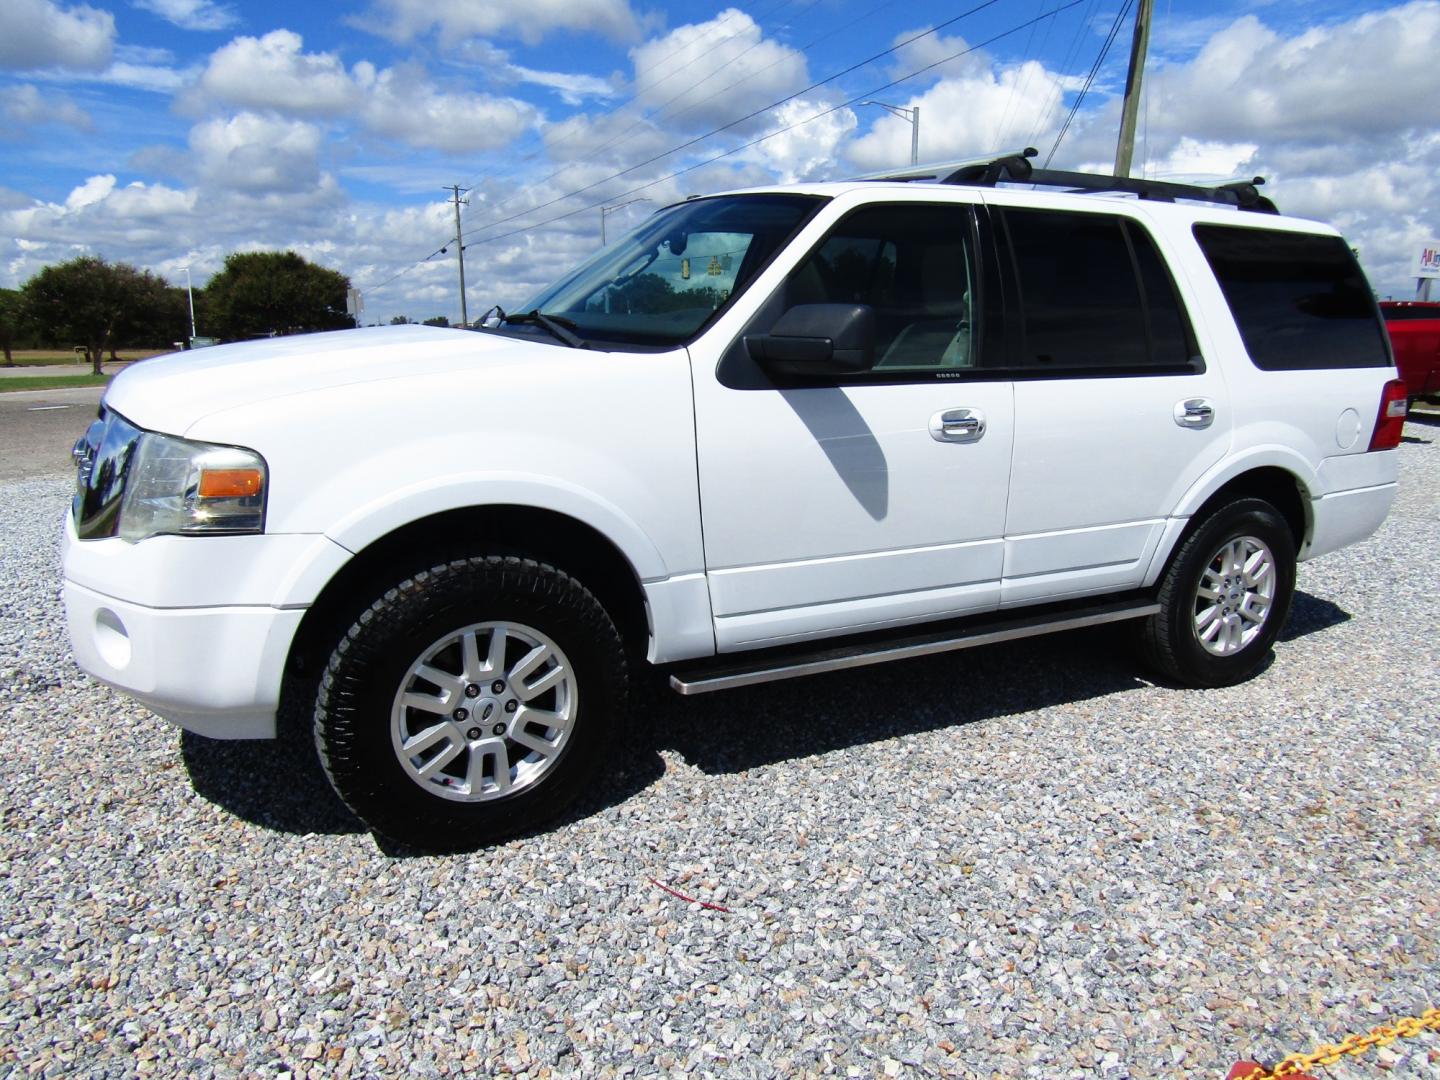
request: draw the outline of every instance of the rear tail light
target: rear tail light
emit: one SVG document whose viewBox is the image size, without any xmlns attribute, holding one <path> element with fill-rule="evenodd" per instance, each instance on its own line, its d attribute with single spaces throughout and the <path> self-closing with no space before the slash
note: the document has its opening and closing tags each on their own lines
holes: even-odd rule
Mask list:
<svg viewBox="0 0 1440 1080">
<path fill-rule="evenodd" d="M 1369 447 L 1370 451 L 1393 449 L 1400 444 L 1407 410 L 1407 386 L 1401 379 L 1389 380 L 1385 385 L 1375 427 Z"/>
</svg>

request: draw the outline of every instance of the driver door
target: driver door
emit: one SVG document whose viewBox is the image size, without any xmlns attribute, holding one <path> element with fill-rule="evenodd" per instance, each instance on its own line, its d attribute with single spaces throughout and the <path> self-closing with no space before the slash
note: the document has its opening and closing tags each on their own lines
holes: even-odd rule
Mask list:
<svg viewBox="0 0 1440 1080">
<path fill-rule="evenodd" d="M 714 345 L 706 336 L 691 347 L 695 378 L 697 444 L 706 563 L 718 649 L 727 652 L 990 610 L 998 607 L 1014 413 L 1012 384 L 986 375 L 982 310 L 986 307 L 977 269 L 976 221 L 968 204 L 909 201 L 863 205 L 842 216 L 763 304 L 738 338 Z M 874 368 L 868 372 L 798 380 L 765 369 L 750 356 L 743 337 L 766 332 L 788 308 L 813 303 L 866 304 L 874 310 L 877 335 Z"/>
</svg>

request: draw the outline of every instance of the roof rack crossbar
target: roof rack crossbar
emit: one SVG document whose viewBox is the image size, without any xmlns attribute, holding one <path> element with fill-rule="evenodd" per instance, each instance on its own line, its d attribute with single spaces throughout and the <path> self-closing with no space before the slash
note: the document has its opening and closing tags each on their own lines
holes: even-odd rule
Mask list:
<svg viewBox="0 0 1440 1080">
<path fill-rule="evenodd" d="M 1129 193 L 1148 200 L 1170 202 L 1181 199 L 1218 203 L 1256 212 L 1275 214 L 1279 212 L 1270 199 L 1260 194 L 1258 188 L 1265 183 L 1262 177 L 1227 181 L 1213 185 L 1123 177 L 1101 174 L 1035 168 L 1030 161 L 1039 154 L 1034 147 L 996 152 L 969 159 L 913 166 L 908 169 L 871 173 L 854 178 L 859 181 L 928 182 L 955 185 L 993 187 L 1001 183 L 1031 184 L 1074 192 Z"/>
<path fill-rule="evenodd" d="M 1265 182 L 1261 177 L 1209 186 L 1089 173 L 1034 168 L 1029 159 L 1037 155 L 1036 149 L 1028 148 L 1016 154 L 1006 154 L 992 159 L 968 162 L 939 179 L 945 184 L 992 187 L 1000 183 L 1016 183 L 1061 188 L 1076 192 L 1118 192 L 1134 194 L 1143 199 L 1170 202 L 1183 199 L 1220 203 L 1251 211 L 1274 214 L 1279 213 L 1273 202 L 1257 190 Z"/>
</svg>

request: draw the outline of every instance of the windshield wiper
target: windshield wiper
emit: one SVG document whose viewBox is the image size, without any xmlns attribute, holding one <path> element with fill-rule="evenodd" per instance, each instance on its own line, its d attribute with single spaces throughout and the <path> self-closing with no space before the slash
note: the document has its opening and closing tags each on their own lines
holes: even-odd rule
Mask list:
<svg viewBox="0 0 1440 1080">
<path fill-rule="evenodd" d="M 588 344 L 574 332 L 578 325 L 563 317 L 548 315 L 536 309 L 529 312 L 503 315 L 501 322 L 537 325 L 568 346 L 574 348 L 588 348 Z"/>
</svg>

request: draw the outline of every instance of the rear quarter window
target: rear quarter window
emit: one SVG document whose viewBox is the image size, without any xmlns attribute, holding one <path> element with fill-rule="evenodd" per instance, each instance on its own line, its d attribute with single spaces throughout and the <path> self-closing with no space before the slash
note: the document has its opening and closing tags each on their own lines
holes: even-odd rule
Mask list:
<svg viewBox="0 0 1440 1080">
<path fill-rule="evenodd" d="M 1252 361 L 1263 370 L 1389 367 L 1391 360 L 1376 302 L 1351 250 L 1340 237 L 1255 228 L 1202 224 L 1193 226 L 1194 234 L 1220 285 Z"/>
</svg>

